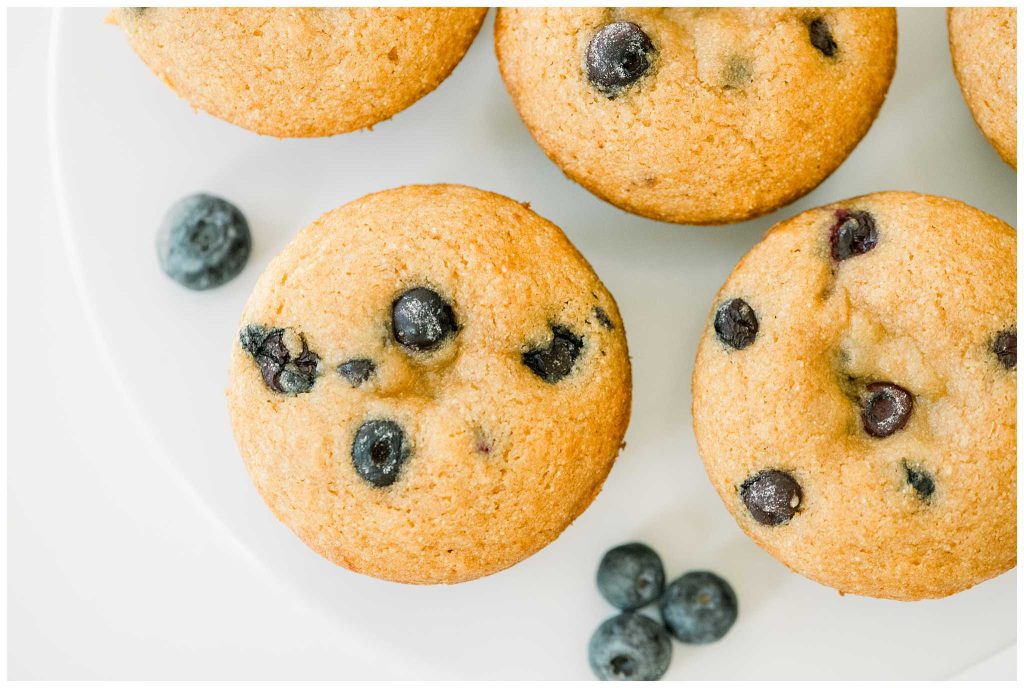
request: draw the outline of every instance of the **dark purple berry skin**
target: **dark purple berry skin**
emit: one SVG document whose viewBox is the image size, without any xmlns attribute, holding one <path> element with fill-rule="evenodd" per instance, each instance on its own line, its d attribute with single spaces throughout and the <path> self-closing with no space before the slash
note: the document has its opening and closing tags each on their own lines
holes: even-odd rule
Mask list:
<svg viewBox="0 0 1024 688">
<path fill-rule="evenodd" d="M 609 24 L 600 29 L 588 45 L 585 58 L 586 75 L 588 79 L 601 93 L 609 98 L 613 98 L 621 94 L 625 89 L 638 80 L 649 70 L 655 49 L 648 35 L 636 23 L 621 21 Z"/>
<path fill-rule="evenodd" d="M 834 260 L 838 262 L 866 253 L 875 247 L 878 241 L 878 232 L 875 220 L 872 214 L 866 211 L 850 211 L 842 209 L 835 212 L 835 221 L 830 230 L 831 255 Z"/>
<path fill-rule="evenodd" d="M 311 391 L 318 373 L 319 358 L 317 354 L 309 350 L 304 337 L 300 335 L 301 351 L 290 351 L 285 343 L 286 330 L 281 328 L 268 329 L 256 324 L 249 324 L 240 334 L 240 344 L 254 359 L 268 388 L 280 394 L 295 395 Z"/>
<path fill-rule="evenodd" d="M 744 299 L 734 298 L 721 305 L 716 312 L 714 323 L 714 328 L 719 341 L 734 349 L 744 349 L 753 343 L 759 330 L 759 323 L 755 312 Z"/>
<path fill-rule="evenodd" d="M 1016 366 L 1016 330 L 1015 326 L 999 333 L 994 339 L 992 343 L 991 349 L 1001 364 L 1009 370 L 1015 370 Z"/>
<path fill-rule="evenodd" d="M 337 365 L 337 372 L 354 387 L 358 387 L 365 382 L 372 376 L 376 369 L 374 362 L 369 359 L 353 359 Z"/>
<path fill-rule="evenodd" d="M 926 502 L 929 501 L 935 490 L 935 485 L 933 477 L 926 471 L 918 466 L 913 466 L 904 460 L 903 467 L 907 483 L 921 500 Z"/>
<path fill-rule="evenodd" d="M 809 38 L 812 45 L 826 57 L 833 57 L 839 49 L 828 26 L 824 19 L 819 17 L 810 22 L 808 25 Z"/>
<path fill-rule="evenodd" d="M 797 513 L 802 502 L 802 491 L 799 484 L 790 474 L 780 470 L 768 469 L 751 476 L 740 487 L 740 495 L 752 517 L 762 525 L 777 526 L 786 523 Z"/>
<path fill-rule="evenodd" d="M 372 419 L 364 422 L 356 432 L 351 450 L 353 465 L 360 476 L 375 487 L 386 487 L 392 484 L 398 479 L 401 469 L 411 452 L 403 430 L 395 421 L 382 419 Z"/>
<path fill-rule="evenodd" d="M 909 420 L 913 409 L 913 396 L 905 389 L 889 382 L 876 382 L 867 385 L 863 399 L 861 417 L 863 426 L 868 435 L 877 438 L 885 438 L 904 428 Z"/>
<path fill-rule="evenodd" d="M 401 294 L 392 305 L 392 332 L 396 341 L 407 348 L 416 351 L 429 351 L 437 348 L 446 340 L 456 333 L 457 327 L 453 310 L 450 304 L 436 292 L 426 287 L 416 287 Z"/>
<path fill-rule="evenodd" d="M 571 373 L 582 351 L 583 345 L 583 340 L 566 327 L 559 325 L 552 325 L 552 341 L 545 346 L 532 349 L 522 354 L 522 362 L 541 379 L 552 384 L 556 383 Z"/>
</svg>

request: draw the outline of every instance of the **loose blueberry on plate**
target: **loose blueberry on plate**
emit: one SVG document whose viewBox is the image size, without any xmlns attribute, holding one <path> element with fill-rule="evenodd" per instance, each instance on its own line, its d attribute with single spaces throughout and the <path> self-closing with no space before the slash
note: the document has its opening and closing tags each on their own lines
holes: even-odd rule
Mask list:
<svg viewBox="0 0 1024 688">
<path fill-rule="evenodd" d="M 609 550 L 602 558 L 597 572 L 597 586 L 604 597 L 614 606 L 622 610 L 631 611 L 656 601 L 664 590 L 665 576 L 661 559 L 655 551 L 648 546 L 641 543 L 628 543 Z"/>
<path fill-rule="evenodd" d="M 158 233 L 157 248 L 161 267 L 168 276 L 189 289 L 204 290 L 224 284 L 239 274 L 245 266 L 251 250 L 251 236 L 247 222 L 237 207 L 225 200 L 206 194 L 197 194 L 181 199 L 170 208 Z"/>
<path fill-rule="evenodd" d="M 671 661 L 672 649 L 669 634 L 661 624 L 643 615 L 632 613 L 624 613 L 607 620 L 600 625 L 591 638 L 589 646 L 589 662 L 594 673 L 600 680 L 658 680 L 664 675 Z"/>
<path fill-rule="evenodd" d="M 683 575 L 668 586 L 660 604 L 662 616 L 671 633 L 682 642 L 694 644 L 704 644 L 720 640 L 733 625 L 738 615 L 737 598 L 732 588 L 724 579 L 709 571 L 693 571 Z"/>
</svg>

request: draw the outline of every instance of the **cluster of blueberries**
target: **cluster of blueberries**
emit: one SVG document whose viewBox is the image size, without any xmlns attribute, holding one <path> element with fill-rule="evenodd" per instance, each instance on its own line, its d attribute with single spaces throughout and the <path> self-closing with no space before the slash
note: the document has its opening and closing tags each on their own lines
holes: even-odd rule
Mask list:
<svg viewBox="0 0 1024 688">
<path fill-rule="evenodd" d="M 623 612 L 604 621 L 590 638 L 589 662 L 596 676 L 602 680 L 658 680 L 667 672 L 672 656 L 670 633 L 682 642 L 690 644 L 707 644 L 721 639 L 733 625 L 738 615 L 737 598 L 732 588 L 724 579 L 708 571 L 690 571 L 666 586 L 664 568 L 659 554 L 643 543 L 628 543 L 609 550 L 601 560 L 597 575 L 597 586 L 605 599 Z M 658 601 L 663 624 L 637 611 L 642 608 Z"/>
</svg>

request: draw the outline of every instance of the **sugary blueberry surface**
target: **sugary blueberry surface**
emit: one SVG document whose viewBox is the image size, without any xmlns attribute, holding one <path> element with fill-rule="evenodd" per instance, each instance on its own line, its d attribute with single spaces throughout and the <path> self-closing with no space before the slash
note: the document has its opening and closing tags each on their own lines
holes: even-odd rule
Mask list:
<svg viewBox="0 0 1024 688">
<path fill-rule="evenodd" d="M 621 21 L 609 24 L 600 29 L 588 45 L 585 58 L 587 78 L 597 89 L 610 98 L 617 96 L 627 87 L 642 77 L 650 68 L 654 50 L 654 46 L 647 34 L 636 23 Z"/>
<path fill-rule="evenodd" d="M 350 383 L 353 387 L 357 387 L 367 381 L 375 371 L 376 367 L 373 361 L 369 359 L 353 359 L 340 364 L 337 368 L 338 373 Z"/>
<path fill-rule="evenodd" d="M 604 621 L 594 633 L 589 644 L 589 662 L 594 673 L 600 680 L 658 680 L 664 675 L 671 661 L 672 649 L 669 634 L 661 624 L 643 615 L 632 613 L 624 613 Z"/>
<path fill-rule="evenodd" d="M 798 482 L 790 474 L 780 470 L 769 469 L 760 472 L 749 478 L 740 486 L 740 495 L 752 517 L 761 524 L 773 526 L 781 525 L 789 521 L 797 512 L 802 502 L 802 491 Z"/>
<path fill-rule="evenodd" d="M 394 483 L 399 476 L 402 467 L 408 458 L 410 451 L 403 429 L 394 421 L 382 419 L 372 419 L 364 422 L 357 431 L 352 446 L 352 462 L 359 475 L 376 487 L 385 487 Z"/>
<path fill-rule="evenodd" d="M 597 576 L 597 586 L 601 593 L 609 603 L 622 610 L 633 610 L 638 609 L 657 600 L 664 589 L 665 577 L 663 565 L 659 555 L 650 547 L 641 543 L 628 543 L 609 550 L 603 557 L 599 565 Z"/>
<path fill-rule="evenodd" d="M 828 25 L 823 18 L 818 17 L 808 24 L 809 38 L 812 45 L 824 55 L 827 57 L 832 57 L 836 54 L 838 47 L 835 41 Z"/>
<path fill-rule="evenodd" d="M 716 313 L 714 321 L 714 328 L 719 341 L 735 349 L 743 349 L 753 343 L 759 330 L 759 324 L 756 314 L 746 301 L 740 298 L 734 298 L 721 305 Z"/>
<path fill-rule="evenodd" d="M 735 622 L 738 612 L 737 598 L 732 588 L 724 579 L 709 571 L 691 571 L 671 583 L 666 590 L 660 605 L 663 620 L 674 636 L 684 643 L 701 644 L 717 641 L 725 635 Z"/>
<path fill-rule="evenodd" d="M 934 480 L 930 474 L 920 467 L 904 462 L 903 466 L 907 482 L 922 500 L 928 501 L 934 492 L 935 488 Z"/>
<path fill-rule="evenodd" d="M 864 429 L 871 437 L 882 438 L 887 437 L 904 428 L 909 420 L 913 407 L 913 397 L 908 391 L 892 383 L 886 382 L 877 382 L 867 385 L 863 399 L 861 416 Z"/>
<path fill-rule="evenodd" d="M 999 333 L 994 339 L 992 343 L 992 350 L 1001 364 L 1006 368 L 1012 370 L 1016 368 L 1016 330 L 1015 326 Z"/>
<path fill-rule="evenodd" d="M 835 214 L 835 221 L 830 229 L 831 254 L 834 260 L 841 261 L 868 252 L 876 246 L 878 241 L 878 233 L 876 223 L 872 214 L 866 211 L 859 211 L 837 210 Z"/>
<path fill-rule="evenodd" d="M 197 194 L 182 199 L 173 205 L 167 213 L 158 233 L 157 246 L 161 268 L 170 277 L 189 289 L 204 290 L 221 285 L 238 275 L 245 266 L 251 250 L 251 236 L 247 222 L 239 209 L 227 201 L 207 194 Z"/>
<path fill-rule="evenodd" d="M 441 343 L 454 334 L 457 328 L 454 313 L 450 304 L 436 292 L 426 287 L 417 287 L 404 292 L 392 305 L 392 329 L 394 338 L 402 345 L 416 351 L 425 351 L 437 348 Z"/>
<path fill-rule="evenodd" d="M 311 391 L 318 373 L 319 358 L 317 354 L 309 350 L 304 337 L 289 329 L 279 328 L 266 328 L 257 324 L 250 324 L 244 328 L 240 334 L 240 344 L 254 359 L 268 388 L 282 394 L 294 395 Z"/>
<path fill-rule="evenodd" d="M 532 349 L 522 355 L 522 362 L 544 381 L 551 383 L 556 383 L 568 375 L 572 370 L 583 348 L 583 340 L 566 327 L 555 324 L 552 328 L 552 340 L 545 347 Z"/>
</svg>

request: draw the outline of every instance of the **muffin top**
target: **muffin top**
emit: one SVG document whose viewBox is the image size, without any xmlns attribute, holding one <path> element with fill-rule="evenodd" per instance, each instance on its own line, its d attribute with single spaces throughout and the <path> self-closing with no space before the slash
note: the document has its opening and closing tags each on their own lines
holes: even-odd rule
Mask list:
<svg viewBox="0 0 1024 688">
<path fill-rule="evenodd" d="M 110 16 L 125 32 L 133 48 L 158 77 L 195 107 L 254 132 L 281 137 L 327 136 L 369 127 L 398 113 L 438 86 L 456 66 L 473 40 L 487 10 L 483 8 L 121 8 Z"/>
<path fill-rule="evenodd" d="M 630 368 L 623 326 L 613 298 L 561 230 L 509 198 L 467 187 L 439 185 L 401 188 L 370 195 L 328 213 L 301 232 L 266 268 L 247 303 L 232 351 L 228 400 L 237 441 L 255 484 L 273 511 L 313 549 L 336 563 L 373 576 L 410 583 L 459 582 L 492 573 L 516 563 L 553 540 L 596 496 L 621 446 L 630 411 Z"/>
<path fill-rule="evenodd" d="M 494 34 L 501 73 L 524 122 L 546 153 L 572 178 L 600 197 L 630 212 L 677 223 L 710 224 L 738 221 L 768 212 L 805 194 L 833 172 L 865 134 L 883 102 L 895 65 L 896 21 L 893 9 L 606 8 L 540 9 L 499 9 Z"/>
<path fill-rule="evenodd" d="M 840 592 L 899 599 L 939 597 L 958 592 L 1016 565 L 1016 296 L 1015 231 L 1002 221 L 955 200 L 909 193 L 878 193 L 811 210 L 779 224 L 742 259 L 718 295 L 700 345 L 693 378 L 693 422 L 699 449 L 711 481 L 745 533 L 789 567 Z"/>
<path fill-rule="evenodd" d="M 950 48 L 955 72 L 967 103 L 978 126 L 1004 160 L 1016 170 L 1017 118 L 1017 98 L 1016 8 L 950 7 L 947 15 Z"/>
</svg>

